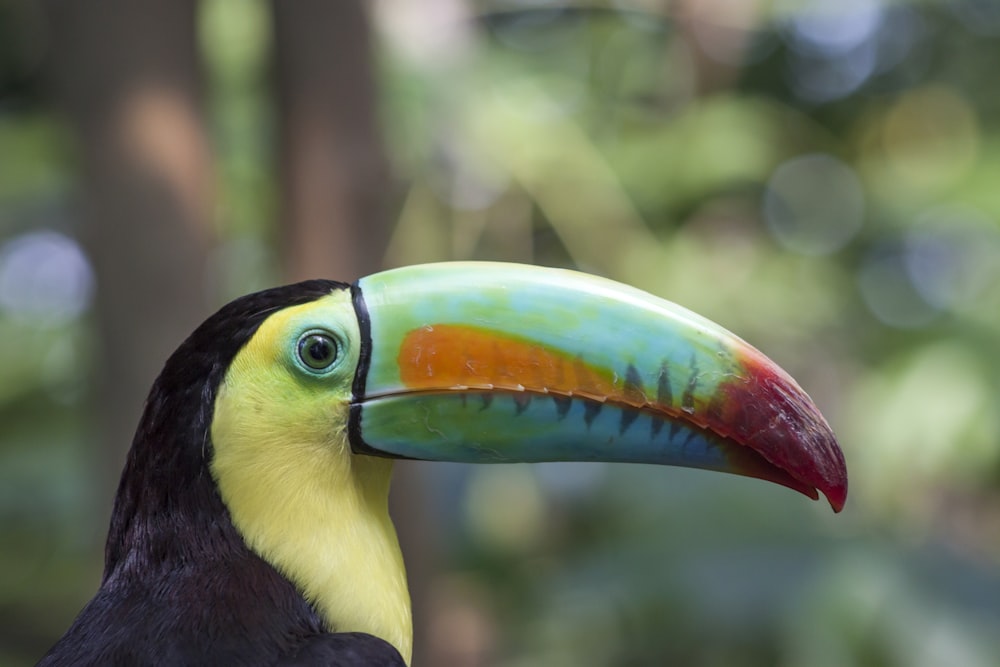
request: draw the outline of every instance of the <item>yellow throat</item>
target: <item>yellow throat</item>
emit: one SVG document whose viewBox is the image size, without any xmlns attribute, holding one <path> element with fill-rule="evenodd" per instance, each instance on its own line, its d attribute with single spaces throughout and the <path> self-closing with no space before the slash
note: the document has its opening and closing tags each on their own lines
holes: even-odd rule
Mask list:
<svg viewBox="0 0 1000 667">
<path fill-rule="evenodd" d="M 343 353 L 354 357 L 342 360 L 343 371 L 320 380 L 304 376 L 287 357 L 297 335 L 326 310 L 341 314 L 352 305 L 347 290 L 310 303 L 282 310 L 267 318 L 234 360 L 218 392 L 211 432 L 214 452 L 211 468 L 222 498 L 248 546 L 292 581 L 323 617 L 331 632 L 366 632 L 394 644 L 409 665 L 412 649 L 410 603 L 403 561 L 387 508 L 392 460 L 353 454 L 347 441 L 346 430 L 351 383 L 358 356 L 357 344 L 345 346 Z M 356 330 L 344 332 L 344 338 L 359 340 Z"/>
</svg>

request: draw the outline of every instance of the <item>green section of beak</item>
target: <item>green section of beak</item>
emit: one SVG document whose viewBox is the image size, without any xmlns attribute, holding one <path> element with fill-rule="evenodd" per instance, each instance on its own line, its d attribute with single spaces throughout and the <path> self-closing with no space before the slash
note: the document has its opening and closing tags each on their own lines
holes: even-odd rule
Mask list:
<svg viewBox="0 0 1000 667">
<path fill-rule="evenodd" d="M 370 340 L 356 380 L 350 437 L 356 451 L 421 459 L 478 462 L 577 460 L 630 461 L 698 467 L 764 478 L 816 497 L 818 488 L 838 511 L 846 498 L 847 479 L 843 456 L 830 429 L 812 402 L 787 374 L 749 345 L 717 325 L 685 309 L 633 288 L 577 272 L 498 263 L 450 263 L 409 267 L 368 276 L 355 285 L 355 308 Z"/>
</svg>

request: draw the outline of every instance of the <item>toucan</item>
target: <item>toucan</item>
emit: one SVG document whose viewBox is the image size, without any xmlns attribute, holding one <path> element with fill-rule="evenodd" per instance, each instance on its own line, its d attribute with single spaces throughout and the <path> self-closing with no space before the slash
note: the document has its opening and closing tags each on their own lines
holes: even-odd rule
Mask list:
<svg viewBox="0 0 1000 667">
<path fill-rule="evenodd" d="M 490 463 L 557 461 L 644 462 L 722 471 L 764 479 L 817 498 L 822 491 L 836 512 L 846 503 L 847 475 L 843 454 L 827 422 L 797 383 L 763 354 L 723 328 L 675 304 L 613 281 L 567 270 L 500 263 L 457 262 L 421 265 L 380 272 L 350 284 L 320 279 L 274 288 L 236 299 L 207 319 L 170 356 L 149 393 L 118 487 L 105 550 L 105 567 L 99 589 L 40 665 L 408 665 L 412 646 L 410 603 L 403 560 L 387 507 L 393 459 Z"/>
</svg>

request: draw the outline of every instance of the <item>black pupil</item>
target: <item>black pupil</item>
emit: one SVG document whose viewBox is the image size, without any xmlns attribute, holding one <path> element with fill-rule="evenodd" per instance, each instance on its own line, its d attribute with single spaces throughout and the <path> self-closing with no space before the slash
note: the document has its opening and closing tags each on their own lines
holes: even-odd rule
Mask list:
<svg viewBox="0 0 1000 667">
<path fill-rule="evenodd" d="M 309 365 L 315 368 L 321 368 L 329 365 L 334 359 L 336 353 L 334 341 L 325 336 L 317 335 L 313 335 L 306 338 L 303 345 L 304 361 Z"/>
</svg>

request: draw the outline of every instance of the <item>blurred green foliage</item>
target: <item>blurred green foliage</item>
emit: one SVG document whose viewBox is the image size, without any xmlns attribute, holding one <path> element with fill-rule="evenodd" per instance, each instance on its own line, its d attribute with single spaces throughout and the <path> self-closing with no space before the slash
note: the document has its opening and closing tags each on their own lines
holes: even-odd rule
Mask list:
<svg viewBox="0 0 1000 667">
<path fill-rule="evenodd" d="M 663 11 L 652 3 L 431 2 L 436 11 L 408 12 L 403 2 L 381 2 L 376 13 L 385 130 L 400 192 L 389 264 L 477 257 L 573 266 L 628 282 L 697 310 L 735 331 L 784 365 L 818 401 L 842 439 L 851 475 L 851 497 L 840 517 L 778 488 L 691 471 L 602 466 L 436 468 L 433 500 L 445 523 L 447 571 L 435 582 L 447 607 L 488 628 L 482 641 L 495 665 L 995 666 L 1000 655 L 1000 192 L 1000 88 L 993 84 L 1000 55 L 1000 8 L 987 0 L 763 4 L 702 0 Z M 42 229 L 79 239 L 74 152 L 40 85 L 42 29 L 29 2 L 0 5 L 0 615 L 0 664 L 27 664 L 64 628 L 96 585 L 105 517 L 94 517 L 86 389 L 91 331 L 87 266 L 66 273 L 67 260 L 24 261 Z M 219 173 L 220 299 L 272 283 L 277 273 L 270 243 L 275 205 L 267 7 L 260 2 L 205 1 L 200 14 Z"/>
</svg>

